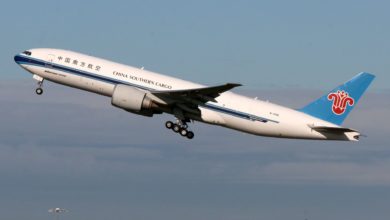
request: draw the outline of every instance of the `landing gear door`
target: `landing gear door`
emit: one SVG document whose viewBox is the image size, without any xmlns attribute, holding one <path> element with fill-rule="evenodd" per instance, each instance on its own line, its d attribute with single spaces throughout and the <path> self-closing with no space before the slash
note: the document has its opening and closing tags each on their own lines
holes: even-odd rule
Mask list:
<svg viewBox="0 0 390 220">
<path fill-rule="evenodd" d="M 48 54 L 47 57 L 47 61 L 45 65 L 47 68 L 51 68 L 53 67 L 53 63 L 55 59 L 55 55 L 53 54 Z"/>
</svg>

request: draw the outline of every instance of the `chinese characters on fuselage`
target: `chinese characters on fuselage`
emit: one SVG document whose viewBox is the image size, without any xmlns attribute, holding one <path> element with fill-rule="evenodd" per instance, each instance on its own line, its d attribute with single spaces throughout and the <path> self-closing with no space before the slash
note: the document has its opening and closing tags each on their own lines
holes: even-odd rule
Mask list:
<svg viewBox="0 0 390 220">
<path fill-rule="evenodd" d="M 58 56 L 57 58 L 59 62 L 64 62 L 66 63 L 76 65 L 74 66 L 86 67 L 93 70 L 100 71 L 101 67 L 102 66 L 92 64 L 90 63 L 86 63 L 86 62 L 75 59 L 71 59 L 70 57 L 66 57 Z"/>
</svg>

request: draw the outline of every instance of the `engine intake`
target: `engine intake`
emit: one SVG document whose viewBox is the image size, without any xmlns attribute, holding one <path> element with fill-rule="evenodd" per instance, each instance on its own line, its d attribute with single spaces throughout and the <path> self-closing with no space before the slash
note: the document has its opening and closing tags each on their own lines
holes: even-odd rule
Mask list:
<svg viewBox="0 0 390 220">
<path fill-rule="evenodd" d="M 147 93 L 136 88 L 129 86 L 119 84 L 115 86 L 111 101 L 112 105 L 130 112 L 138 113 L 144 115 L 149 116 L 153 115 L 152 109 L 157 106 L 153 102 L 147 95 Z"/>
</svg>

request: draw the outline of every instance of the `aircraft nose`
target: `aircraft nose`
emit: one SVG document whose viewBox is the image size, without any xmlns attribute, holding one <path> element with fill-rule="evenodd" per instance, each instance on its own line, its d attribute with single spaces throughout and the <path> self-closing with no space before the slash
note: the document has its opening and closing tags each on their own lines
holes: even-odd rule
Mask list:
<svg viewBox="0 0 390 220">
<path fill-rule="evenodd" d="M 20 64 L 20 55 L 18 54 L 17 53 L 14 57 L 14 61 L 18 64 Z"/>
<path fill-rule="evenodd" d="M 15 64 L 16 62 L 19 66 L 22 60 L 22 56 L 19 55 L 21 54 L 16 54 L 14 57 Z"/>
<path fill-rule="evenodd" d="M 28 50 L 24 51 L 21 53 L 15 55 L 14 57 L 14 61 L 18 64 L 20 65 L 21 64 L 25 61 L 26 61 L 26 58 L 28 61 L 28 56 L 29 58 L 32 54 L 32 52 Z"/>
</svg>

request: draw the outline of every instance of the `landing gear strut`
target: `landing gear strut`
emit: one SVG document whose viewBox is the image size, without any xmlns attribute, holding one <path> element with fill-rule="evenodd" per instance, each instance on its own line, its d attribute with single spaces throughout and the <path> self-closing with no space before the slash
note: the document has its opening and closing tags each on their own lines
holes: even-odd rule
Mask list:
<svg viewBox="0 0 390 220">
<path fill-rule="evenodd" d="M 167 121 L 165 124 L 166 128 L 169 129 L 173 130 L 175 133 L 179 133 L 181 136 L 186 137 L 189 139 L 193 139 L 194 138 L 194 134 L 193 132 L 188 130 L 188 126 L 186 122 L 181 120 L 178 120 L 177 123 L 173 123 L 172 121 Z"/>
<path fill-rule="evenodd" d="M 38 87 L 35 91 L 37 95 L 41 95 L 43 93 L 43 89 L 42 88 L 44 79 L 41 77 L 37 75 L 34 75 L 33 78 L 37 80 L 38 80 Z"/>
</svg>

